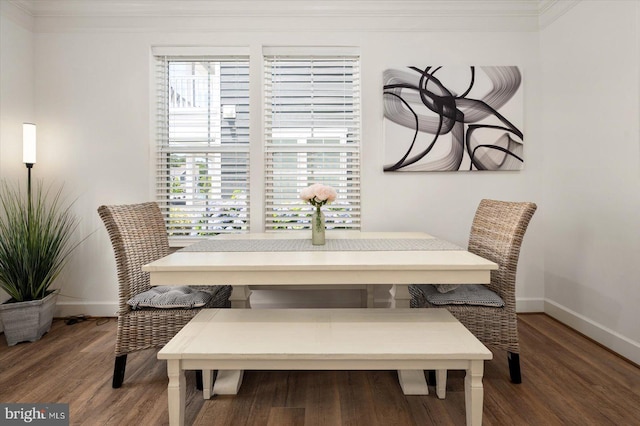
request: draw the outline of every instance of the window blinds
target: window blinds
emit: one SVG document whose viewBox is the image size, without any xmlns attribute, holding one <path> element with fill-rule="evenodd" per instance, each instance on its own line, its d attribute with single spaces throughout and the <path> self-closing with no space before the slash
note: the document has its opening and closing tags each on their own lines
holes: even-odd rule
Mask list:
<svg viewBox="0 0 640 426">
<path fill-rule="evenodd" d="M 247 231 L 249 226 L 249 63 L 247 57 L 227 57 L 223 58 L 205 57 L 179 57 L 157 56 L 157 137 L 156 180 L 157 199 L 165 217 L 169 236 L 173 241 L 230 232 Z"/>
<path fill-rule="evenodd" d="M 355 56 L 288 56 L 266 55 L 264 59 L 265 171 L 265 230 L 305 229 L 309 227 L 312 208 L 299 199 L 300 190 L 311 184 L 322 183 L 334 187 L 338 193 L 337 201 L 322 208 L 326 218 L 327 229 L 360 229 L 360 81 L 359 58 Z"/>
</svg>

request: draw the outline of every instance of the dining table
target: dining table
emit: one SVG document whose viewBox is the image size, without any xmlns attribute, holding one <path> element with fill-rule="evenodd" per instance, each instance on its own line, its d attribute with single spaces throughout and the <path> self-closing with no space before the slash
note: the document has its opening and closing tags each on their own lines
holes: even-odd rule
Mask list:
<svg viewBox="0 0 640 426">
<path fill-rule="evenodd" d="M 167 256 L 143 266 L 143 271 L 149 272 L 151 285 L 232 285 L 232 293 L 230 299 L 232 308 L 250 308 L 251 288 L 272 288 L 276 286 L 292 286 L 316 288 L 320 286 L 345 287 L 360 285 L 368 289 L 368 307 L 373 307 L 372 289 L 377 285 L 385 285 L 390 289 L 390 307 L 409 308 L 411 297 L 407 288 L 412 284 L 489 284 L 491 270 L 497 269 L 497 264 L 472 253 L 457 245 L 423 232 L 369 232 L 329 230 L 324 245 L 312 245 L 310 231 L 231 234 L 221 234 L 182 248 Z"/>
</svg>

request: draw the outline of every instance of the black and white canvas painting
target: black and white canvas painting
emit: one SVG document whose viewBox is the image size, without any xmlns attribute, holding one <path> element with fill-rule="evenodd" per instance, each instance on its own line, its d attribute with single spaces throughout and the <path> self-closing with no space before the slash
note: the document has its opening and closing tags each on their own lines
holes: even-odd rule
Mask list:
<svg viewBox="0 0 640 426">
<path fill-rule="evenodd" d="M 523 119 L 522 79 L 519 68 L 515 66 L 447 66 L 420 68 L 411 66 L 404 69 L 389 69 L 384 72 L 384 171 L 406 171 L 521 170 L 524 164 L 522 123 Z"/>
</svg>

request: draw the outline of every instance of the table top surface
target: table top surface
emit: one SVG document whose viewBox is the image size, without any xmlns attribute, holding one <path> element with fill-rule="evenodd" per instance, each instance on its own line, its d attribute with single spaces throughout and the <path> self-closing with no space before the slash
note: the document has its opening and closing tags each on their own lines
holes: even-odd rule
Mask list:
<svg viewBox="0 0 640 426">
<path fill-rule="evenodd" d="M 299 359 L 325 357 L 329 359 L 458 359 L 492 359 L 492 353 L 445 309 L 204 309 L 158 352 L 159 359 L 186 359 L 190 358 L 215 359 Z"/>
<path fill-rule="evenodd" d="M 187 272 L 230 271 L 244 272 L 259 271 L 319 271 L 374 270 L 386 271 L 413 270 L 482 270 L 486 271 L 497 269 L 498 265 L 463 249 L 457 250 L 363 250 L 341 251 L 178 251 L 144 266 L 143 270 L 149 272 Z M 327 239 L 337 238 L 382 240 L 387 239 L 434 239 L 431 235 L 420 232 L 375 232 L 331 231 L 327 233 Z M 309 232 L 289 232 L 285 233 L 256 233 L 225 235 L 216 238 L 240 240 L 259 240 L 309 238 Z"/>
</svg>

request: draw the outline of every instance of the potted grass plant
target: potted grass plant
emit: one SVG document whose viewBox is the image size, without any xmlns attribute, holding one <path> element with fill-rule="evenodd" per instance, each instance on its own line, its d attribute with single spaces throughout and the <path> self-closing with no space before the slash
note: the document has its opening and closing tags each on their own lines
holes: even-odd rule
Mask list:
<svg viewBox="0 0 640 426">
<path fill-rule="evenodd" d="M 72 241 L 72 236 L 79 222 L 70 209 L 72 204 L 65 205 L 62 198 L 62 188 L 56 191 L 45 189 L 41 183 L 37 185 L 32 195 L 30 186 L 26 194 L 21 192 L 19 186 L 12 187 L 4 180 L 0 185 L 0 288 L 9 295 L 10 299 L 0 305 L 0 315 L 7 344 L 11 346 L 24 341 L 34 341 L 39 339 L 50 329 L 58 291 L 51 287 L 67 262 L 71 253 L 80 243 Z"/>
</svg>

